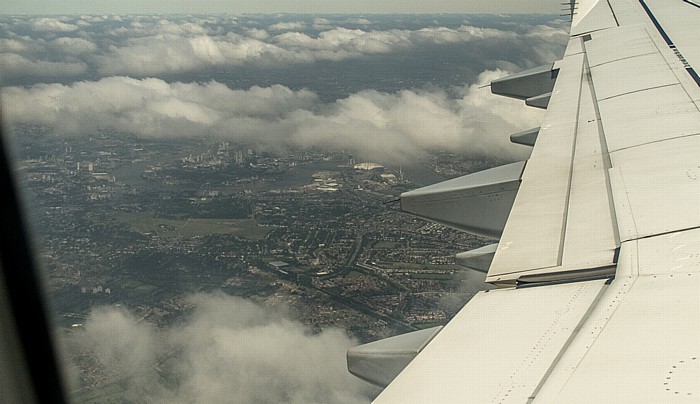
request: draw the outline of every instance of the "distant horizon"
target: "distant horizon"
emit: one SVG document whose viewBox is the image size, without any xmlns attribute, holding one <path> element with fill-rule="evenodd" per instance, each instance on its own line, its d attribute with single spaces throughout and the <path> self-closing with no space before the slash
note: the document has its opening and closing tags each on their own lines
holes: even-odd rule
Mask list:
<svg viewBox="0 0 700 404">
<path fill-rule="evenodd" d="M 142 15 L 157 15 L 170 16 L 199 15 L 234 16 L 259 15 L 270 16 L 278 15 L 337 16 L 380 16 L 403 15 L 462 15 L 485 16 L 493 15 L 510 16 L 555 16 L 559 15 L 563 18 L 569 18 L 558 13 L 519 13 L 505 12 L 501 13 L 475 12 L 229 12 L 223 11 L 221 12 L 121 12 L 117 13 L 111 12 L 46 12 L 44 13 L 0 12 L 0 16 L 9 16 L 66 17 L 78 17 L 84 15 L 90 16 L 109 15 L 129 16 Z"/>
<path fill-rule="evenodd" d="M 561 7 L 559 2 L 553 0 L 544 2 L 531 0 L 516 2 L 501 0 L 486 2 L 470 0 L 466 1 L 438 0 L 428 3 L 416 0 L 388 0 L 377 2 L 367 0 L 349 1 L 309 0 L 301 2 L 295 2 L 279 0 L 243 0 L 233 3 L 221 0 L 214 0 L 203 2 L 194 2 L 190 0 L 176 0 L 153 2 L 142 2 L 131 0 L 116 2 L 96 1 L 88 3 L 74 0 L 56 0 L 48 3 L 38 0 L 28 0 L 24 1 L 10 0 L 0 8 L 0 15 L 61 15 L 84 14 L 259 14 L 283 13 L 288 14 L 508 14 L 559 14 Z"/>
</svg>

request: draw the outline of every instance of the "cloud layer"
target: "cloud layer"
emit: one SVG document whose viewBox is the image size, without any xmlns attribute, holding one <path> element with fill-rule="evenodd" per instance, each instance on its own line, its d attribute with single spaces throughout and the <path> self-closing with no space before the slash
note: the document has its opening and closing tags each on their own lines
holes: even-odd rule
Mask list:
<svg viewBox="0 0 700 404">
<path fill-rule="evenodd" d="M 341 330 L 331 329 L 313 335 L 300 323 L 288 319 L 285 315 L 242 299 L 221 294 L 198 294 L 188 300 L 195 308 L 182 324 L 163 329 L 156 329 L 142 323 L 123 308 L 110 306 L 93 309 L 77 342 L 94 352 L 102 367 L 115 375 L 129 375 L 126 399 L 152 403 L 363 403 L 370 401 L 377 390 L 350 375 L 345 368 L 345 353 L 348 348 L 358 344 Z"/>
<path fill-rule="evenodd" d="M 507 73 L 499 71 L 489 71 L 480 75 L 477 83 L 457 89 L 451 94 L 441 90 L 406 90 L 396 93 L 384 93 L 372 90 L 363 91 L 331 103 L 320 103 L 316 94 L 307 90 L 295 91 L 283 86 L 253 87 L 247 90 L 234 90 L 220 83 L 168 83 L 159 79 L 136 79 L 125 77 L 112 77 L 93 82 L 79 82 L 71 85 L 55 84 L 39 84 L 29 88 L 9 87 L 3 90 L 5 116 L 11 123 L 45 125 L 67 135 L 91 134 L 98 130 L 110 130 L 130 133 L 149 138 L 199 137 L 247 142 L 271 149 L 280 149 L 288 146 L 321 147 L 348 150 L 368 158 L 378 158 L 382 161 L 400 161 L 413 158 L 434 150 L 447 150 L 504 157 L 519 157 L 519 148 L 510 144 L 507 135 L 511 132 L 535 126 L 541 118 L 541 112 L 524 106 L 521 102 L 491 95 L 489 89 L 479 87 Z"/>
<path fill-rule="evenodd" d="M 0 69 L 5 79 L 18 85 L 2 89 L 4 114 L 12 123 L 49 126 L 66 135 L 92 134 L 97 130 L 113 130 L 150 138 L 195 137 L 236 140 L 279 151 L 287 146 L 322 147 L 347 150 L 361 156 L 387 162 L 409 160 L 436 149 L 492 155 L 502 158 L 523 158 L 525 149 L 508 144 L 507 134 L 537 125 L 542 112 L 525 108 L 520 102 L 492 96 L 487 89 L 476 88 L 503 74 L 556 59 L 567 36 L 563 23 L 524 19 L 443 17 L 443 26 L 429 17 L 283 16 L 132 16 L 0 17 Z"/>
<path fill-rule="evenodd" d="M 534 63 L 558 50 L 568 31 L 559 20 L 546 25 L 523 22 L 507 24 L 502 23 L 496 27 L 478 26 L 466 20 L 459 25 L 398 28 L 394 25 L 357 17 L 331 21 L 326 18 L 308 18 L 304 20 L 248 18 L 228 16 L 185 16 L 166 19 L 156 16 L 73 16 L 69 17 L 4 17 L 0 22 L 0 70 L 7 79 L 16 79 L 20 77 L 55 78 L 60 76 L 75 78 L 87 73 L 99 76 L 121 75 L 139 77 L 179 74 L 213 68 L 229 68 L 239 66 L 278 66 L 291 63 L 311 63 L 319 61 L 341 61 L 374 55 L 409 51 L 422 46 L 456 44 L 464 44 L 475 49 L 476 53 L 496 53 L 499 47 L 512 50 L 525 49 L 519 61 L 524 66 Z"/>
</svg>

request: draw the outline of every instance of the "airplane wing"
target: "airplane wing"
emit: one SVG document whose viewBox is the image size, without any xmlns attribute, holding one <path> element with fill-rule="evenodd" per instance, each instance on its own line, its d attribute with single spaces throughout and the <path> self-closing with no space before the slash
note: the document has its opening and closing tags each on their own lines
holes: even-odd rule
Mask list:
<svg viewBox="0 0 700 404">
<path fill-rule="evenodd" d="M 541 127 L 511 136 L 514 142 L 534 146 L 529 159 L 402 194 L 403 210 L 448 226 L 499 239 L 497 244 L 457 255 L 457 263 L 488 272 L 486 280 L 499 288 L 479 293 L 445 326 L 403 335 L 353 348 L 348 353 L 348 367 L 352 374 L 386 387 L 374 403 L 671 403 L 700 403 L 700 91 L 699 0 L 582 0 L 575 3 L 569 42 L 563 60 L 492 82 L 493 93 L 522 99 L 532 107 L 547 108 Z"/>
</svg>

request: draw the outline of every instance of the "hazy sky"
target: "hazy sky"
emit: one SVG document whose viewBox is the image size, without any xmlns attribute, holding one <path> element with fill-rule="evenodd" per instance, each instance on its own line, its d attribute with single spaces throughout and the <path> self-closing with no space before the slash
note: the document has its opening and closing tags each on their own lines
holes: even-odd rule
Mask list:
<svg viewBox="0 0 700 404">
<path fill-rule="evenodd" d="M 209 0 L 202 1 L 198 0 L 123 0 L 119 1 L 97 0 L 87 1 L 79 0 L 5 0 L 0 7 L 1 14 L 103 13 L 273 13 L 277 12 L 300 13 L 515 13 L 538 13 L 557 14 L 560 9 L 560 0 L 493 0 L 489 1 L 475 0 L 359 0 Z"/>
</svg>

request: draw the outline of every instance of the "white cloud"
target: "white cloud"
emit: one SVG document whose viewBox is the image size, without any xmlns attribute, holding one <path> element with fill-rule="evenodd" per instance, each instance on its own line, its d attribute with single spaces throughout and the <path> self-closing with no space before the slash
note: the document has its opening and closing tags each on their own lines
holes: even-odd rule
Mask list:
<svg viewBox="0 0 700 404">
<path fill-rule="evenodd" d="M 32 28 L 36 31 L 61 32 L 69 32 L 76 31 L 80 28 L 77 25 L 66 23 L 56 18 L 50 18 L 45 17 L 41 18 L 32 19 L 31 24 Z"/>
<path fill-rule="evenodd" d="M 432 45 L 459 44 L 469 45 L 469 51 L 479 54 L 480 58 L 494 66 L 502 62 L 492 61 L 497 48 L 506 47 L 511 54 L 519 49 L 535 49 L 520 59 L 519 66 L 530 66 L 550 57 L 556 59 L 567 36 L 565 24 L 556 20 L 550 24 L 532 26 L 514 21 L 512 29 L 483 28 L 466 23 L 457 28 L 435 26 L 415 30 L 399 29 L 368 29 L 369 20 L 357 17 L 347 21 L 333 21 L 323 18 L 265 24 L 265 19 L 248 18 L 241 25 L 236 18 L 223 16 L 162 18 L 157 16 L 130 17 L 116 20 L 114 16 L 81 16 L 77 17 L 35 18 L 21 18 L 9 19 L 1 22 L 8 35 L 0 41 L 0 49 L 38 64 L 42 62 L 72 64 L 71 75 L 78 63 L 86 64 L 89 71 L 105 76 L 124 75 L 143 77 L 185 73 L 214 67 L 259 66 L 274 66 L 322 61 L 340 61 L 372 55 L 406 51 Z M 42 32 L 33 32 L 32 37 L 17 35 L 29 25 Z M 93 24 L 91 28 L 77 31 L 79 22 Z M 362 30 L 346 28 L 343 24 L 353 27 L 362 26 Z M 58 73 L 51 73 L 46 77 L 57 77 Z M 30 72 L 44 71 L 33 67 Z M 310 25 L 316 30 L 305 30 Z M 65 66 L 55 71 L 66 71 Z"/>
<path fill-rule="evenodd" d="M 9 53 L 13 53 L 24 56 L 33 57 L 46 51 L 47 42 L 43 39 L 34 39 L 28 36 L 11 35 L 7 38 L 0 39 L 0 52 Z"/>
<path fill-rule="evenodd" d="M 561 49 L 559 45 L 567 42 L 569 37 L 568 23 L 559 21 L 550 26 L 546 25 L 538 25 L 530 29 L 525 35 L 526 39 L 532 43 L 532 50 L 538 60 L 556 60 L 561 58 Z"/>
<path fill-rule="evenodd" d="M 120 307 L 101 307 L 93 309 L 85 324 L 85 336 L 86 348 L 93 350 L 97 358 L 101 363 L 110 365 L 108 370 L 117 374 L 131 371 L 134 376 L 139 377 L 149 373 L 154 363 L 157 345 L 155 339 L 155 329 L 144 323 L 139 323 L 124 309 Z"/>
<path fill-rule="evenodd" d="M 365 18 L 360 18 L 355 17 L 351 18 L 348 18 L 346 21 L 347 23 L 357 25 L 363 25 L 365 26 L 374 24 L 373 23 L 373 22 Z"/>
<path fill-rule="evenodd" d="M 416 31 L 415 36 L 424 42 L 439 43 L 454 43 L 467 42 L 476 40 L 493 39 L 514 39 L 518 36 L 513 32 L 500 30 L 492 28 L 485 28 L 468 25 L 463 25 L 456 29 L 451 29 L 443 27 L 433 28 L 426 28 Z"/>
<path fill-rule="evenodd" d="M 301 22 L 281 22 L 268 26 L 269 30 L 276 31 L 285 31 L 302 30 L 305 28 L 305 24 Z"/>
<path fill-rule="evenodd" d="M 80 20 L 83 21 L 90 23 L 99 23 L 105 21 L 105 18 L 102 17 L 97 15 L 80 15 Z"/>
<path fill-rule="evenodd" d="M 0 70 L 4 78 L 33 77 L 53 78 L 76 77 L 84 75 L 87 70 L 87 65 L 82 62 L 54 62 L 41 60 L 35 61 L 14 53 L 0 53 Z"/>
<path fill-rule="evenodd" d="M 204 35 L 208 32 L 205 28 L 197 24 L 187 21 L 183 22 L 166 20 L 167 19 L 161 19 L 158 23 L 157 28 L 157 32 L 162 35 L 174 35 L 178 36 L 199 35 Z"/>
<path fill-rule="evenodd" d="M 345 368 L 345 353 L 348 348 L 358 344 L 339 329 L 329 329 L 314 335 L 300 323 L 289 319 L 287 315 L 242 299 L 221 294 L 200 294 L 191 297 L 188 303 L 194 306 L 193 312 L 180 324 L 161 329 L 155 329 L 140 322 L 122 307 L 105 307 L 94 309 L 85 323 L 84 332 L 77 337 L 82 347 L 90 349 L 97 357 L 104 370 L 115 375 L 128 375 L 126 399 L 155 403 L 282 403 L 364 403 L 370 401 L 376 389 L 350 375 Z"/>
<path fill-rule="evenodd" d="M 306 34 L 297 32 L 281 34 L 273 38 L 273 42 L 283 48 L 293 50 L 297 52 L 311 52 L 315 59 L 323 59 L 340 60 L 355 55 L 378 53 L 386 53 L 401 47 L 408 47 L 410 43 L 407 31 L 378 31 L 366 32 L 358 29 L 354 30 L 343 28 L 336 28 L 331 30 L 323 31 L 316 37 L 312 37 Z"/>
<path fill-rule="evenodd" d="M 157 36 L 131 39 L 125 46 L 111 48 L 111 52 L 106 55 L 97 57 L 99 71 L 104 75 L 128 74 L 142 76 L 191 71 L 200 68 L 224 64 L 235 66 L 260 60 L 265 54 L 282 54 L 274 46 L 256 39 L 249 38 L 234 34 L 230 34 L 225 37 L 199 36 L 192 37 L 170 36 Z"/>
<path fill-rule="evenodd" d="M 205 29 L 188 28 L 188 33 L 184 34 L 183 24 L 173 24 L 166 22 L 160 22 L 157 35 L 153 33 L 153 27 L 137 28 L 144 36 L 136 36 L 118 45 L 112 45 L 107 53 L 96 57 L 99 72 L 103 75 L 131 75 L 144 76 L 191 71 L 212 66 L 269 65 L 278 65 L 284 63 L 309 63 L 320 60 L 339 61 L 371 54 L 387 53 L 426 44 L 466 43 L 471 41 L 493 39 L 515 39 L 515 33 L 495 29 L 464 26 L 457 29 L 443 28 L 427 28 L 413 31 L 408 30 L 365 31 L 358 29 L 334 28 L 325 30 L 314 36 L 301 32 L 286 32 L 270 37 L 266 30 L 249 28 L 243 36 L 230 31 L 224 35 L 199 34 Z M 116 29 L 114 35 L 123 35 L 128 31 Z"/>
<path fill-rule="evenodd" d="M 89 54 L 93 53 L 97 51 L 97 46 L 92 42 L 88 40 L 81 38 L 64 37 L 60 37 L 52 41 L 51 42 L 57 50 L 69 54 L 77 55 L 82 54 Z"/>
<path fill-rule="evenodd" d="M 191 71 L 212 66 L 277 65 L 288 63 L 310 63 L 321 60 L 340 61 L 365 55 L 387 53 L 414 48 L 420 45 L 466 43 L 477 41 L 485 45 L 490 39 L 501 39 L 541 41 L 537 35 L 518 37 L 515 32 L 464 25 L 456 29 L 443 27 L 414 30 L 377 30 L 367 31 L 330 26 L 328 20 L 316 19 L 313 24 L 323 31 L 314 36 L 299 30 L 306 24 L 298 22 L 284 22 L 271 25 L 268 29 L 250 28 L 239 34 L 235 32 L 207 29 L 191 22 L 181 23 L 164 20 L 155 25 L 139 22 L 139 26 L 127 30 L 123 27 L 114 29 L 111 34 L 118 37 L 129 35 L 128 39 L 112 46 L 103 54 L 96 57 L 98 71 L 103 75 L 127 75 L 146 76 Z M 271 37 L 268 31 L 287 31 Z"/>
<path fill-rule="evenodd" d="M 93 82 L 82 82 L 71 85 L 41 84 L 30 88 L 8 87 L 3 89 L 4 114 L 10 122 L 45 125 L 65 134 L 89 134 L 100 129 L 107 129 L 154 138 L 181 137 L 204 137 L 238 140 L 269 148 L 283 148 L 291 145 L 304 147 L 319 146 L 350 150 L 359 155 L 386 161 L 406 160 L 436 149 L 493 155 L 503 158 L 523 157 L 522 149 L 507 142 L 509 133 L 536 126 L 542 117 L 541 111 L 525 107 L 522 102 L 492 95 L 487 88 L 477 87 L 507 73 L 495 71 L 483 73 L 476 84 L 461 88 L 459 98 L 453 98 L 443 91 L 423 91 L 405 90 L 395 94 L 366 90 L 328 104 L 319 103 L 317 95 L 307 90 L 294 91 L 279 85 L 265 88 L 253 87 L 248 90 L 233 90 L 217 82 L 203 84 L 167 83 L 158 79 L 139 80 L 123 77 L 112 77 Z"/>
<path fill-rule="evenodd" d="M 331 21 L 325 18 L 314 18 L 312 25 L 313 28 L 317 30 L 324 30 L 332 28 Z"/>
<path fill-rule="evenodd" d="M 263 29 L 259 29 L 253 28 L 246 31 L 247 36 L 249 36 L 249 37 L 260 41 L 264 41 L 268 39 L 271 35 L 265 30 Z"/>
<path fill-rule="evenodd" d="M 27 50 L 27 45 L 22 41 L 15 39 L 2 38 L 0 41 L 0 51 L 2 52 L 15 53 L 19 53 Z"/>
<path fill-rule="evenodd" d="M 212 64 L 230 65 L 253 64 L 277 65 L 281 63 L 309 63 L 320 60 L 339 61 L 371 54 L 388 53 L 427 44 L 465 43 L 473 41 L 484 41 L 490 39 L 516 39 L 516 33 L 489 28 L 462 26 L 457 29 L 445 28 L 427 28 L 413 31 L 403 30 L 366 31 L 339 27 L 326 29 L 315 36 L 302 32 L 290 31 L 271 37 L 263 30 L 249 30 L 246 37 L 232 33 L 222 36 L 201 36 L 195 41 L 178 37 L 156 36 L 133 39 L 123 46 L 113 48 L 111 52 L 100 59 L 100 70 L 105 74 L 132 74 L 143 75 L 145 71 L 153 74 L 175 72 L 199 68 Z M 222 57 L 213 59 L 200 56 L 197 51 L 202 47 L 208 50 L 214 50 Z M 182 45 L 186 40 L 190 46 Z"/>
</svg>

